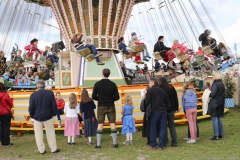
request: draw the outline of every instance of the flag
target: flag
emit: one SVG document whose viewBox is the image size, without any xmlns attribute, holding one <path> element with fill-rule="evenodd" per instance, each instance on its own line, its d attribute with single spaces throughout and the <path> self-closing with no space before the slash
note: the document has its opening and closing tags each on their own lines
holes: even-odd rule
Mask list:
<svg viewBox="0 0 240 160">
<path fill-rule="evenodd" d="M 234 49 L 237 54 L 237 44 L 235 42 L 234 47 Z"/>
</svg>

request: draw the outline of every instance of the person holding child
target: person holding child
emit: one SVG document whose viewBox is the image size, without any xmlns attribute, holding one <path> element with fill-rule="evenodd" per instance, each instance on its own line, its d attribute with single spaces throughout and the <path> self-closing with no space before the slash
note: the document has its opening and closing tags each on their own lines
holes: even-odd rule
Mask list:
<svg viewBox="0 0 240 160">
<path fill-rule="evenodd" d="M 94 136 L 96 136 L 97 126 L 98 124 L 94 111 L 95 108 L 96 110 L 96 106 L 94 102 L 89 96 L 88 91 L 85 89 L 83 89 L 81 94 L 81 98 L 80 109 L 81 115 L 84 119 L 84 125 L 85 131 L 84 133 L 85 137 L 88 137 L 88 142 L 85 144 L 91 145 L 92 143 L 91 137 Z"/>
<path fill-rule="evenodd" d="M 65 106 L 64 111 L 66 114 L 65 126 L 64 131 L 64 135 L 68 137 L 68 145 L 75 145 L 75 137 L 80 135 L 79 127 L 79 123 L 78 114 L 80 113 L 80 109 L 79 109 L 77 101 L 77 97 L 75 93 L 71 93 L 69 97 L 69 102 L 65 103 Z M 72 137 L 72 141 L 71 143 L 71 139 Z"/>
<path fill-rule="evenodd" d="M 133 132 L 134 134 L 136 133 L 136 129 L 134 119 L 132 113 L 133 115 L 133 108 L 134 110 L 132 99 L 130 95 L 126 95 L 124 99 L 124 103 L 125 103 L 123 107 L 122 106 L 122 110 L 121 113 L 123 117 L 122 118 L 122 132 L 121 132 L 124 136 L 126 133 L 126 141 L 122 143 L 128 145 L 130 144 L 133 144 L 132 139 L 133 141 L 132 136 Z"/>
</svg>

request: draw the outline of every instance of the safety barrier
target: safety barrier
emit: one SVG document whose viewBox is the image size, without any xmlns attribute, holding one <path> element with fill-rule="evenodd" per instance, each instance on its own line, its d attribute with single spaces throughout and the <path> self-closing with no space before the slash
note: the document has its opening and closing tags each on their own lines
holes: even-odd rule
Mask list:
<svg viewBox="0 0 240 160">
<path fill-rule="evenodd" d="M 18 134 L 22 134 L 23 131 L 33 130 L 33 125 L 31 121 L 30 122 L 30 117 L 28 112 L 29 98 L 33 91 L 24 91 L 13 91 L 8 93 L 13 100 L 14 107 L 12 109 L 13 114 L 14 118 L 11 123 L 11 130 L 15 130 Z M 142 126 L 144 112 L 143 114 L 140 110 L 141 97 L 140 92 L 144 88 L 148 85 L 138 85 L 134 86 L 133 85 L 129 86 L 119 86 L 118 88 L 120 96 L 119 100 L 115 102 L 117 116 L 116 117 L 116 124 L 117 128 L 122 128 L 121 113 L 121 108 L 124 103 L 124 97 L 128 94 L 132 96 L 134 109 L 133 114 L 135 121 L 137 129 Z M 173 84 L 177 92 L 179 101 L 179 112 L 175 113 L 175 123 L 182 124 L 186 123 L 187 121 L 181 105 L 182 89 L 182 83 Z M 61 93 L 63 99 L 67 102 L 70 93 L 74 93 L 78 96 L 78 100 L 80 103 L 81 88 L 75 88 L 71 89 L 56 89 L 52 90 L 54 93 L 59 92 Z M 197 92 L 198 98 L 198 119 L 209 118 L 208 114 L 207 116 L 202 116 L 201 111 L 202 113 L 201 105 L 202 107 L 201 97 L 204 92 Z M 57 120 L 55 117 L 54 120 L 55 130 L 64 130 L 65 115 L 61 115 L 62 123 L 63 124 L 61 128 L 57 128 Z M 104 128 L 110 128 L 107 118 L 104 124 Z M 90 96 L 92 92 L 92 88 L 87 88 Z M 79 127 L 81 128 L 81 124 Z"/>
</svg>

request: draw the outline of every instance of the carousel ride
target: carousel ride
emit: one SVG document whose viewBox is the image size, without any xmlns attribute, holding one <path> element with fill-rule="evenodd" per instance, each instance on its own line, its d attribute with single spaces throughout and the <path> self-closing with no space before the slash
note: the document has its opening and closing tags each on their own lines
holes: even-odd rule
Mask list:
<svg viewBox="0 0 240 160">
<path fill-rule="evenodd" d="M 102 68 L 109 68 L 111 71 L 110 79 L 120 86 L 125 86 L 125 79 L 117 58 L 120 55 L 124 61 L 128 59 L 134 63 L 138 64 L 147 63 L 152 58 L 163 61 L 167 63 L 174 59 L 169 59 L 168 54 L 174 55 L 180 62 L 180 66 L 174 65 L 171 66 L 171 72 L 173 73 L 180 69 L 188 75 L 195 74 L 194 69 L 198 68 L 198 72 L 210 74 L 212 70 L 220 69 L 221 57 L 226 59 L 231 58 L 227 47 L 225 44 L 225 51 L 219 48 L 215 39 L 210 36 L 210 33 L 199 14 L 198 10 L 194 6 L 193 1 L 189 0 L 194 9 L 194 13 L 198 15 L 199 21 L 202 26 L 201 32 L 198 31 L 184 5 L 183 1 L 179 0 L 171 1 L 160 1 L 158 4 L 159 9 L 151 6 L 151 1 L 147 0 L 24 0 L 30 4 L 37 4 L 46 8 L 51 8 L 52 12 L 56 18 L 67 51 L 58 52 L 58 62 L 51 61 L 51 57 L 43 57 L 40 50 L 35 50 L 33 54 L 29 55 L 32 51 L 31 43 L 24 54 L 23 59 L 21 63 L 15 58 L 18 54 L 16 48 L 13 52 L 12 60 L 4 63 L 8 74 L 17 73 L 14 78 L 21 77 L 21 73 L 22 65 L 32 64 L 32 68 L 37 68 L 38 74 L 28 76 L 34 76 L 33 82 L 29 82 L 34 85 L 38 78 L 46 80 L 53 79 L 55 88 L 63 93 L 63 97 L 66 99 L 70 92 L 74 92 L 80 97 L 80 91 L 79 87 L 88 87 L 91 94 L 91 88 L 95 82 L 102 78 Z M 15 116 L 23 116 L 25 121 L 23 126 L 23 122 L 15 121 L 16 125 L 20 125 L 24 127 L 28 125 L 29 118 L 23 106 L 29 104 L 25 100 L 29 98 L 29 93 L 25 93 L 23 97 L 22 93 L 12 93 L 16 108 Z M 145 86 L 125 87 L 119 88 L 121 91 L 121 100 L 116 102 L 117 110 L 117 119 L 121 119 L 120 111 L 125 94 L 131 94 L 134 98 L 136 107 L 140 105 L 140 90 Z M 157 50 L 152 54 L 154 39 L 157 39 L 158 35 L 165 35 L 165 41 L 167 45 L 172 46 L 167 50 Z M 192 34 L 198 46 L 202 40 L 202 49 L 199 49 L 199 54 L 195 54 L 193 50 L 193 44 L 188 35 Z M 191 33 L 189 33 L 187 28 L 177 16 L 179 11 L 180 7 L 190 28 Z M 150 37 L 150 42 L 144 39 L 144 43 L 138 41 L 143 40 L 135 33 L 142 34 L 139 30 L 140 26 L 144 27 L 146 30 L 144 37 Z M 187 122 L 180 106 L 180 112 L 175 116 L 181 119 L 177 121 L 178 123 Z M 136 118 L 141 124 L 142 114 L 137 107 Z M 97 50 L 101 64 L 95 63 L 96 55 L 92 46 Z M 181 99 L 182 91 L 182 86 L 176 85 L 178 93 L 179 99 Z M 123 38 L 126 28 L 128 32 L 126 37 L 128 48 Z M 154 32 L 155 38 L 150 36 L 150 28 L 154 28 Z M 201 107 L 201 100 L 199 100 L 198 108 L 198 112 L 202 112 Z M 71 40 L 82 37 L 77 44 Z M 142 22 L 143 16 L 147 17 L 148 22 Z M 134 25 L 134 22 L 138 20 L 142 25 Z M 198 92 L 199 99 L 201 99 L 202 92 Z M 202 115 L 198 119 L 210 117 Z M 38 59 L 32 57 L 36 52 Z M 154 23 L 154 18 L 158 18 L 158 22 Z M 213 21 L 211 21 L 215 27 L 217 33 L 219 33 Z M 79 88 L 74 90 L 66 90 L 70 88 Z M 160 30 L 156 30 L 156 26 L 160 26 Z M 173 44 L 174 39 L 180 41 Z M 206 6 L 199 0 L 204 8 Z M 34 37 L 28 37 L 29 41 Z M 186 46 L 181 43 L 187 42 Z M 10 80 L 6 78 L 4 82 Z M 180 6 L 176 7 L 177 3 Z M 39 72 L 40 66 L 42 68 Z M 162 17 L 161 21 L 159 17 Z M 220 39 L 224 42 L 224 39 Z"/>
</svg>

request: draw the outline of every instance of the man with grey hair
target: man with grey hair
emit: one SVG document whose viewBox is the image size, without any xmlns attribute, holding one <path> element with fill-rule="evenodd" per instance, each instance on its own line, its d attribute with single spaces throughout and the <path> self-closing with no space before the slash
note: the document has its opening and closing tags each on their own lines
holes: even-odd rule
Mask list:
<svg viewBox="0 0 240 160">
<path fill-rule="evenodd" d="M 38 149 L 41 154 L 45 154 L 46 153 L 45 146 L 43 140 L 43 125 L 45 126 L 47 139 L 50 148 L 52 153 L 56 153 L 61 151 L 57 148 L 55 132 L 53 124 L 53 117 L 56 116 L 57 108 L 56 102 L 55 99 L 54 94 L 53 92 L 49 90 L 45 90 L 45 81 L 41 80 L 40 79 L 37 83 L 37 91 L 31 94 L 29 101 L 29 113 L 31 118 L 34 119 L 34 130 L 36 142 Z"/>
</svg>

